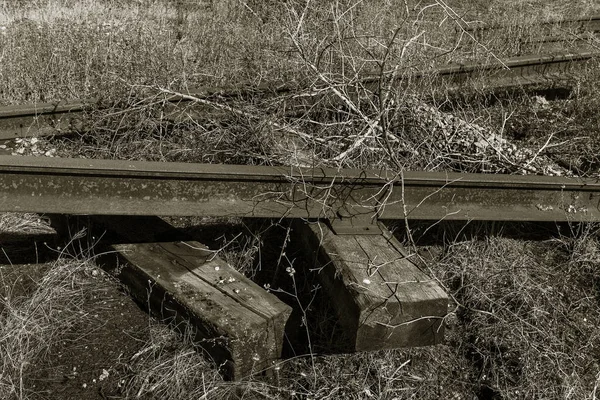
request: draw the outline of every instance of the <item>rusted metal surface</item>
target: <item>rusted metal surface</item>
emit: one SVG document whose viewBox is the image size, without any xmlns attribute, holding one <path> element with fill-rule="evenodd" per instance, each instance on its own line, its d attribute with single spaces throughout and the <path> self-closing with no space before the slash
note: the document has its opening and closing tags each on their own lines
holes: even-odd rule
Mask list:
<svg viewBox="0 0 600 400">
<path fill-rule="evenodd" d="M 598 52 L 587 51 L 585 52 L 528 56 L 512 58 L 501 63 L 479 64 L 475 63 L 465 64 L 455 64 L 429 71 L 404 74 L 400 76 L 398 84 L 401 85 L 404 80 L 415 81 L 425 80 L 445 85 L 451 88 L 458 89 L 474 80 L 484 80 L 489 87 L 509 87 L 522 85 L 546 83 L 568 78 L 571 73 L 599 56 Z M 95 100 L 78 100 L 66 103 L 44 103 L 27 105 L 0 107 L 0 140 L 26 137 L 64 134 L 86 129 L 85 111 L 100 107 Z M 202 99 L 211 99 L 217 101 L 227 101 L 233 98 L 241 98 L 252 95 L 282 95 L 292 93 L 302 89 L 295 85 L 263 86 L 256 88 L 245 87 L 234 89 L 193 90 L 188 95 Z M 188 108 L 194 101 L 174 95 L 167 98 L 164 104 L 165 118 L 181 118 L 179 110 Z M 285 102 L 290 110 L 310 107 L 319 97 L 312 96 L 308 98 L 293 96 Z M 362 78 L 359 83 L 369 90 L 376 92 L 380 81 L 379 76 Z"/>
<path fill-rule="evenodd" d="M 493 88 L 501 88 L 524 87 L 543 84 L 555 86 L 564 85 L 568 87 L 574 84 L 577 72 L 585 69 L 590 63 L 599 58 L 600 52 L 594 51 L 582 51 L 582 52 L 541 55 L 531 55 L 516 57 L 500 62 L 485 64 L 470 63 L 460 64 L 454 64 L 428 72 L 416 74 L 416 78 L 427 80 L 435 85 L 445 87 L 451 91 L 457 92 L 474 84 L 488 89 Z"/>
<path fill-rule="evenodd" d="M 467 79 L 471 78 L 478 73 L 487 76 L 490 72 L 495 73 L 488 78 L 494 80 L 500 78 L 507 78 L 519 76 L 529 76 L 534 77 L 545 76 L 549 77 L 554 74 L 567 72 L 572 68 L 598 57 L 600 53 L 592 51 L 568 53 L 549 55 L 540 55 L 515 57 L 508 60 L 503 65 L 499 63 L 492 63 L 483 65 L 474 63 L 453 65 L 440 69 L 435 72 L 438 77 L 451 77 L 453 83 L 457 84 L 462 82 Z"/>
<path fill-rule="evenodd" d="M 600 221 L 600 183 L 598 179 L 590 180 L 551 177 L 411 172 L 399 174 L 388 171 L 371 171 L 252 166 L 190 164 L 0 156 L 0 211 L 104 215 L 150 215 L 290 218 L 326 218 L 331 220 L 372 217 L 381 219 L 563 221 Z"/>
<path fill-rule="evenodd" d="M 10 106 L 0 107 L 0 140 L 13 139 L 13 138 L 51 135 L 74 131 L 82 128 L 84 123 L 84 112 L 95 105 L 95 100 L 80 100 L 71 102 L 44 103 Z"/>
<path fill-rule="evenodd" d="M 539 36 L 539 41 L 543 41 L 548 40 L 548 35 L 554 30 L 558 29 L 580 35 L 587 33 L 596 33 L 600 32 L 600 15 L 594 15 L 592 16 L 574 19 L 565 19 L 548 21 L 529 26 L 529 30 L 535 28 Z M 527 28 L 526 26 L 493 24 L 492 25 L 479 22 L 473 24 L 461 25 L 459 31 L 467 32 L 477 39 L 481 40 L 487 34 L 492 34 L 502 30 L 513 31 L 521 29 L 522 30 Z"/>
<path fill-rule="evenodd" d="M 25 104 L 0 107 L 0 140 L 6 140 L 23 137 L 62 135 L 89 129 L 90 125 L 86 118 L 86 112 L 105 109 L 107 105 L 102 105 L 97 99 L 79 99 L 67 102 Z M 246 97 L 258 94 L 265 95 L 270 93 L 281 95 L 298 89 L 297 85 L 269 84 L 263 84 L 256 87 L 245 85 L 236 87 L 193 89 L 185 94 L 201 99 L 216 101 L 227 101 Z M 164 117 L 175 119 L 180 118 L 181 111 L 189 107 L 192 101 L 179 95 L 174 94 L 166 97 L 162 103 Z"/>
</svg>

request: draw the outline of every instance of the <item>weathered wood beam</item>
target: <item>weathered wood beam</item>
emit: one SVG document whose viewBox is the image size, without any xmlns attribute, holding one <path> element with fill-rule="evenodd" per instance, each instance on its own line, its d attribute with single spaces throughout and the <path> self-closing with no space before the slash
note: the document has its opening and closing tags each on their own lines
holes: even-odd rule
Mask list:
<svg viewBox="0 0 600 400">
<path fill-rule="evenodd" d="M 121 266 L 120 276 L 137 300 L 148 305 L 150 311 L 160 317 L 176 323 L 191 324 L 195 341 L 215 361 L 227 378 L 237 380 L 269 368 L 281 355 L 285 325 L 292 309 L 235 270 L 200 243 L 190 242 L 169 242 L 138 244 L 120 244 L 111 246 Z"/>
<path fill-rule="evenodd" d="M 443 340 L 444 328 L 442 321 L 447 312 L 448 297 L 440 286 L 412 263 L 407 253 L 389 231 L 382 226 L 383 235 L 334 235 L 324 223 L 296 224 L 305 247 L 321 269 L 319 274 L 324 287 L 329 293 L 332 302 L 351 340 L 350 349 L 356 351 L 364 351 L 438 344 Z"/>
<path fill-rule="evenodd" d="M 291 312 L 291 308 L 247 278 L 203 245 L 194 241 L 161 218 L 149 216 L 94 216 L 91 220 L 98 232 L 104 229 L 116 239 L 127 244 L 114 244 L 109 248 L 116 252 L 117 261 L 125 264 L 119 276 L 137 300 L 148 305 L 150 311 L 159 317 L 192 324 L 197 341 L 222 369 L 225 376 L 232 379 L 238 379 L 271 366 L 273 361 L 281 357 L 286 322 Z M 110 263 L 115 264 L 114 259 Z"/>
</svg>

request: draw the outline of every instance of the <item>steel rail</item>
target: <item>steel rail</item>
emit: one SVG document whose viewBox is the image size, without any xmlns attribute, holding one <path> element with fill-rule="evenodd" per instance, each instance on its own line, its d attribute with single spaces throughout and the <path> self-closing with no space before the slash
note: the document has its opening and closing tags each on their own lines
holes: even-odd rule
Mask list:
<svg viewBox="0 0 600 400">
<path fill-rule="evenodd" d="M 541 41 L 548 39 L 543 36 L 554 28 L 559 28 L 566 31 L 574 31 L 578 34 L 591 33 L 596 33 L 600 32 L 600 14 L 586 17 L 567 19 L 553 20 L 535 24 L 527 27 L 538 29 L 542 33 Z M 462 24 L 456 30 L 467 32 L 476 37 L 486 33 L 492 33 L 496 31 L 512 29 L 524 27 L 519 25 L 493 24 L 488 24 L 481 22 L 470 24 Z"/>
<path fill-rule="evenodd" d="M 380 219 L 557 221 L 600 221 L 600 180 L 555 177 L 409 172 L 315 169 L 283 167 L 218 165 L 0 156 L 0 211 L 100 215 L 131 215 L 289 218 Z"/>
<path fill-rule="evenodd" d="M 415 71 L 404 74 L 398 78 L 400 83 L 404 80 L 415 80 L 420 81 L 430 79 L 437 84 L 442 84 L 458 89 L 475 79 L 483 79 L 493 87 L 511 87 L 530 84 L 537 84 L 556 81 L 558 77 L 566 75 L 575 68 L 581 67 L 600 55 L 600 52 L 586 51 L 585 52 L 515 57 L 500 63 L 479 64 L 475 63 L 455 64 L 425 72 Z M 88 128 L 90 123 L 85 121 L 86 112 L 101 107 L 97 101 L 90 99 L 56 103 L 45 103 L 0 107 L 0 141 L 14 138 L 63 134 Z M 296 86 L 281 85 L 275 88 L 265 86 L 254 89 L 192 91 L 189 95 L 203 99 L 220 99 L 220 101 L 242 96 L 251 92 L 261 94 L 272 93 L 281 95 L 299 90 Z M 178 96 L 172 96 L 166 99 L 168 114 L 177 115 L 176 109 L 190 106 L 194 102 Z M 361 79 L 359 83 L 374 92 L 378 91 L 379 77 L 368 76 Z M 315 101 L 314 97 L 308 100 L 299 97 L 289 100 L 290 109 L 295 105 L 306 108 L 304 101 Z"/>
</svg>

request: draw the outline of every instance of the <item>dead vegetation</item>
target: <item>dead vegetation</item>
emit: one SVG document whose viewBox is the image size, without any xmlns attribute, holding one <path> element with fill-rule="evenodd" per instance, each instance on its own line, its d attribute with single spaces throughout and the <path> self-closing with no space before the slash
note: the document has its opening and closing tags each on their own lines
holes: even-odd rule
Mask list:
<svg viewBox="0 0 600 400">
<path fill-rule="evenodd" d="M 452 244 L 446 256 L 433 268 L 439 270 L 457 303 L 456 315 L 458 319 L 453 329 L 458 328 L 463 335 L 461 352 L 475 365 L 470 379 L 478 384 L 480 391 L 498 398 L 592 398 L 596 390 L 598 367 L 596 349 L 599 338 L 591 321 L 598 320 L 597 274 L 593 265 L 597 265 L 597 234 L 588 226 L 576 237 L 568 237 L 541 242 L 531 242 L 495 237 L 479 241 L 470 241 Z"/>
<path fill-rule="evenodd" d="M 82 307 L 86 300 L 97 290 L 96 282 L 88 277 L 97 268 L 87 261 L 59 260 L 46 267 L 38 267 L 42 270 L 25 290 L 14 290 L 20 287 L 19 282 L 26 276 L 16 276 L 8 270 L 12 267 L 1 267 L 0 274 L 2 286 L 2 295 L 0 299 L 0 348 L 2 366 L 0 372 L 0 397 L 7 399 L 29 399 L 36 391 L 30 385 L 31 376 L 35 373 L 35 367 L 45 356 L 53 346 L 57 346 L 65 338 L 65 333 L 77 328 L 87 316 L 83 315 Z M 80 332 L 82 338 L 87 332 Z"/>
<path fill-rule="evenodd" d="M 447 114 L 425 104 L 433 93 L 445 94 L 432 78 L 416 81 L 407 74 L 427 74 L 432 68 L 453 62 L 488 61 L 502 64 L 500 59 L 523 53 L 521 42 L 536 38 L 535 23 L 557 19 L 564 5 L 536 4 L 536 18 L 500 2 L 494 2 L 495 14 L 482 14 L 483 4 L 435 1 L 428 4 L 406 2 L 392 8 L 385 2 L 371 2 L 318 4 L 309 2 L 180 2 L 160 1 L 129 2 L 40 3 L 32 0 L 17 6 L 5 5 L 0 16 L 0 44 L 9 63 L 3 63 L 1 78 L 7 90 L 2 94 L 5 103 L 35 102 L 78 98 L 96 98 L 109 109 L 90 113 L 91 133 L 30 145 L 26 141 L 16 145 L 16 153 L 107 158 L 245 164 L 287 164 L 350 167 L 375 167 L 515 173 L 566 173 L 543 156 L 544 144 L 508 143 L 501 126 L 488 126 L 479 119 Z M 266 85 L 268 96 L 255 96 L 251 90 L 236 99 L 191 96 L 189 106 L 177 112 L 164 112 L 165 98 L 173 93 L 188 94 L 191 89 L 214 87 L 255 87 Z M 487 41 L 464 30 L 484 19 L 490 26 L 509 19 L 513 23 L 502 33 L 512 37 L 519 30 L 518 41 L 495 40 Z M 595 12 L 593 5 L 579 5 L 569 11 L 572 17 Z M 300 90 L 277 94 L 274 90 L 283 84 Z M 534 9 L 532 5 L 518 5 L 519 10 Z M 367 84 L 363 76 L 373 77 Z"/>
<path fill-rule="evenodd" d="M 30 1 L 0 5 L 0 47 L 7 62 L 0 65 L 1 101 L 6 104 L 100 96 L 109 109 L 90 113 L 94 130 L 63 138 L 38 139 L 36 146 L 21 141 L 22 154 L 42 155 L 53 148 L 57 156 L 241 164 L 269 164 L 478 172 L 595 175 L 598 168 L 597 78 L 593 70 L 576 77 L 580 89 L 563 102 L 549 103 L 524 96 L 477 106 L 461 106 L 453 102 L 431 102 L 432 92 L 446 92 L 427 80 L 422 84 L 401 76 L 407 71 L 425 71 L 452 61 L 495 60 L 536 49 L 534 23 L 563 16 L 566 6 L 574 17 L 599 11 L 596 3 L 534 2 L 385 2 L 125 1 Z M 309 271 L 303 271 L 301 255 L 286 254 L 285 243 L 268 246 L 271 233 L 286 234 L 279 221 L 273 229 L 239 227 L 242 234 L 223 234 L 212 245 L 229 264 L 285 293 L 284 297 L 302 310 L 297 329 L 312 338 L 310 349 L 299 348 L 267 377 L 253 376 L 240 383 L 223 383 L 213 366 L 198 354 L 189 337 L 150 323 L 150 335 L 128 359 L 109 370 L 118 377 L 115 398 L 201 399 L 206 398 L 360 398 L 543 399 L 552 398 L 596 399 L 599 379 L 598 352 L 598 237 L 594 226 L 575 227 L 558 240 L 527 241 L 496 237 L 452 240 L 426 266 L 455 298 L 447 321 L 447 343 L 436 347 L 362 354 L 318 356 L 338 340 L 335 319 L 322 292 L 316 291 Z M 85 257 L 53 262 L 26 296 L 5 292 L 0 313 L 0 398 L 41 398 L 27 383 L 36 362 L 70 330 L 77 325 L 87 297 L 97 289 L 90 273 L 96 269 Z M 164 111 L 165 98 L 175 93 L 188 94 L 192 88 L 247 85 L 252 88 L 267 83 L 267 96 L 247 94 L 234 98 L 192 96 L 188 106 L 171 115 Z M 490 24 L 514 19 L 515 25 L 498 37 L 518 38 L 508 45 L 506 40 L 471 38 L 460 29 L 464 22 L 484 20 Z M 10 231 L 37 230 L 38 216 L 1 215 L 0 225 Z M 282 82 L 303 90 L 277 94 L 276 89 Z M 270 267 L 281 275 L 277 280 L 264 271 Z M 368 84 L 360 78 L 368 74 L 379 78 Z M 298 270 L 295 281 L 285 269 Z"/>
</svg>

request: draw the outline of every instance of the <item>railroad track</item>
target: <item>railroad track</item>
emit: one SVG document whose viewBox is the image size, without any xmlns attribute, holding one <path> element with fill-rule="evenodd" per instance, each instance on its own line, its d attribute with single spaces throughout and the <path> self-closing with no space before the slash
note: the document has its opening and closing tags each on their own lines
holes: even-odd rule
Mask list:
<svg viewBox="0 0 600 400">
<path fill-rule="evenodd" d="M 144 162 L 0 156 L 0 212 L 32 212 L 48 214 L 81 214 L 90 216 L 126 242 L 105 248 L 102 264 L 120 271 L 120 277 L 134 297 L 160 318 L 192 324 L 202 336 L 206 352 L 221 365 L 225 376 L 236 379 L 269 367 L 280 357 L 291 307 L 242 275 L 202 244 L 191 239 L 177 239 L 171 234 L 175 229 L 154 216 L 198 216 L 293 219 L 294 243 L 323 272 L 318 275 L 349 338 L 350 352 L 436 344 L 443 341 L 443 319 L 448 311 L 448 297 L 441 286 L 410 261 L 409 254 L 379 220 L 423 220 L 600 221 L 600 180 L 554 177 L 350 170 Z"/>
<path fill-rule="evenodd" d="M 571 19 L 552 20 L 526 27 L 515 25 L 487 24 L 480 22 L 469 24 L 461 24 L 458 33 L 465 33 L 480 41 L 484 41 L 500 34 L 504 31 L 507 32 L 529 29 L 536 29 L 537 36 L 532 39 L 536 42 L 552 42 L 562 39 L 554 34 L 557 32 L 563 32 L 576 39 L 581 39 L 586 38 L 590 35 L 597 35 L 600 31 L 600 14 L 587 17 Z"/>
<path fill-rule="evenodd" d="M 322 218 L 337 222 L 347 222 L 360 227 L 367 227 L 376 219 L 469 220 L 566 221 L 600 221 L 600 180 L 556 177 L 414 172 L 373 171 L 300 168 L 95 160 L 0 156 L 0 212 L 23 212 L 102 215 L 156 215 L 274 218 Z"/>
<path fill-rule="evenodd" d="M 459 90 L 474 81 L 484 81 L 489 88 L 506 88 L 531 85 L 550 84 L 554 86 L 568 83 L 576 72 L 586 66 L 600 55 L 600 51 L 582 51 L 547 55 L 522 56 L 509 59 L 499 63 L 478 64 L 474 63 L 456 64 L 430 71 L 406 74 L 399 77 L 399 85 L 404 80 L 433 83 L 440 86 Z M 92 128 L 87 120 L 91 111 L 100 110 L 104 107 L 94 99 L 84 99 L 67 102 L 48 103 L 8 106 L 0 107 L 0 140 L 5 140 L 24 137 L 67 134 L 72 132 L 88 130 Z M 164 103 L 165 114 L 177 120 L 178 110 L 190 108 L 194 103 L 193 97 L 217 104 L 222 103 L 234 98 L 241 98 L 252 93 L 263 96 L 270 95 L 285 96 L 288 108 L 292 110 L 307 109 L 316 101 L 314 96 L 301 96 L 302 89 L 296 86 L 281 85 L 276 87 L 266 86 L 251 89 L 190 91 L 185 98 L 175 95 L 167 98 Z M 364 77 L 357 83 L 374 94 L 379 90 L 380 77 Z"/>
<path fill-rule="evenodd" d="M 235 379 L 268 366 L 281 355 L 283 333 L 292 309 L 235 270 L 200 243 L 193 241 L 164 242 L 154 230 L 172 231 L 154 218 L 141 223 L 107 216 L 197 216 L 292 219 L 306 253 L 322 266 L 322 286 L 328 291 L 351 340 L 351 350 L 360 351 L 440 343 L 443 338 L 443 319 L 447 312 L 448 297 L 442 288 L 414 265 L 406 252 L 380 220 L 455 220 L 600 222 L 600 179 L 469 174 L 218 165 L 0 156 L 0 212 L 32 212 L 46 214 L 76 214 L 94 216 L 130 242 L 112 246 L 106 255 L 123 270 L 122 278 L 141 302 L 147 302 L 151 311 L 162 317 L 189 319 L 207 339 L 206 351 L 224 364 L 224 373 Z M 501 65 L 452 65 L 424 75 L 412 74 L 419 79 L 435 78 L 438 82 L 458 87 L 482 76 L 499 86 L 553 81 L 599 56 L 595 51 L 555 55 L 514 58 Z M 65 132 L 86 128 L 85 113 L 98 108 L 98 102 L 84 100 L 67 103 L 14 106 L 0 110 L 0 139 Z M 193 93 L 193 97 L 222 101 L 244 94 L 240 91 L 206 91 Z M 284 86 L 258 89 L 292 96 L 298 88 Z M 166 99 L 167 107 L 176 108 L 182 103 L 189 105 L 188 99 L 175 96 Z M 376 90 L 379 78 L 366 77 L 360 83 Z M 142 231 L 145 243 L 131 243 L 139 240 Z M 375 258 L 379 264 L 371 271 Z M 149 296 L 148 285 L 154 288 Z"/>
</svg>

